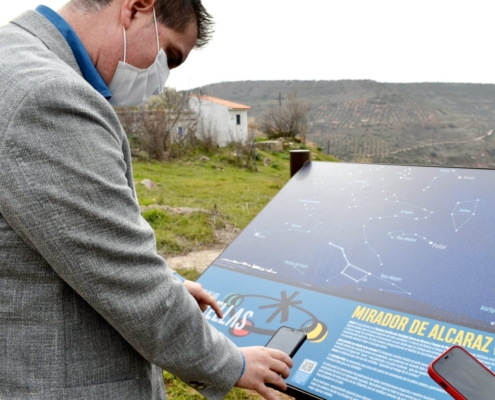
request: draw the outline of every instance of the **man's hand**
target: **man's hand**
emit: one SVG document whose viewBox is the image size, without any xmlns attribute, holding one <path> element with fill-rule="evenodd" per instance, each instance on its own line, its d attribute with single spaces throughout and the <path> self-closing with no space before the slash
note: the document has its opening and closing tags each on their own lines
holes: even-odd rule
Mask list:
<svg viewBox="0 0 495 400">
<path fill-rule="evenodd" d="M 256 391 L 267 400 L 278 400 L 278 398 L 265 384 L 267 383 L 276 386 L 285 391 L 287 386 L 283 378 L 287 378 L 293 365 L 292 359 L 282 351 L 274 349 L 257 346 L 258 347 L 249 347 L 241 348 L 246 360 L 246 368 L 243 374 L 235 386 Z"/>
<path fill-rule="evenodd" d="M 223 314 L 220 307 L 215 299 L 204 290 L 201 284 L 192 281 L 186 280 L 184 283 L 185 287 L 194 298 L 197 302 L 200 308 L 203 312 L 210 306 L 215 312 L 219 319 L 223 318 Z"/>
</svg>

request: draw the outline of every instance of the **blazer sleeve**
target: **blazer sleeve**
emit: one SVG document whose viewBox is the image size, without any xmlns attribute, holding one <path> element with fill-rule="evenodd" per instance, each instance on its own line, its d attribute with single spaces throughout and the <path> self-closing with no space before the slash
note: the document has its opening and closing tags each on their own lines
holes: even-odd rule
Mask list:
<svg viewBox="0 0 495 400">
<path fill-rule="evenodd" d="M 128 150 L 126 138 L 111 107 L 87 85 L 75 84 L 73 79 L 55 77 L 31 88 L 16 106 L 0 147 L 0 211 L 14 230 L 49 263 L 56 273 L 96 310 L 147 360 L 191 383 L 201 383 L 202 393 L 209 398 L 221 398 L 239 379 L 243 362 L 241 351 L 225 336 L 208 324 L 193 298 L 156 253 L 154 233 L 148 223 L 141 217 L 133 185 L 130 162 L 124 155 Z"/>
</svg>

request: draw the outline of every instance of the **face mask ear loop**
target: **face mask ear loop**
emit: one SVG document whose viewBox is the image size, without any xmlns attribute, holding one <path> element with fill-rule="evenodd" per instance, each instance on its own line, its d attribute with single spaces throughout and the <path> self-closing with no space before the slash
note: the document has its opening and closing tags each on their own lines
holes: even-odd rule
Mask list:
<svg viewBox="0 0 495 400">
<path fill-rule="evenodd" d="M 153 13 L 155 25 L 157 41 L 157 52 L 158 54 L 160 50 L 159 39 L 158 32 L 158 28 L 156 18 L 155 8 L 153 8 Z"/>
<path fill-rule="evenodd" d="M 125 27 L 123 27 L 124 41 L 124 63 L 126 63 L 126 34 Z"/>
</svg>

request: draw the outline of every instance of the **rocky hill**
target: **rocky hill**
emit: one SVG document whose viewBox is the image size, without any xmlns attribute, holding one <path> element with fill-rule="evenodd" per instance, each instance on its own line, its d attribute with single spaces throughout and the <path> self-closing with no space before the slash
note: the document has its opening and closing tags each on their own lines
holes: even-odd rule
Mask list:
<svg viewBox="0 0 495 400">
<path fill-rule="evenodd" d="M 259 119 L 267 110 L 292 93 L 311 104 L 310 121 L 310 131 L 307 138 L 320 146 L 329 154 L 336 156 L 345 161 L 495 168 L 495 136 L 490 133 L 495 126 L 495 85 L 485 84 L 424 83 L 402 84 L 343 80 L 339 81 L 251 81 L 229 82 L 204 86 L 201 90 L 207 94 L 252 106 L 250 116 Z"/>
</svg>

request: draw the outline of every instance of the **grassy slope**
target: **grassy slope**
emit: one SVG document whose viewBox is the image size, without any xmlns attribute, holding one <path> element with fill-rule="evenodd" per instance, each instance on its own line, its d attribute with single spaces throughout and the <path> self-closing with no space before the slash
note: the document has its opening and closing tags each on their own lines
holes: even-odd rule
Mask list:
<svg viewBox="0 0 495 400">
<path fill-rule="evenodd" d="M 215 240 L 215 229 L 229 225 L 242 230 L 277 193 L 290 178 L 289 152 L 279 153 L 258 152 L 261 160 L 270 159 L 270 166 L 265 166 L 262 161 L 257 162 L 258 173 L 231 165 L 231 159 L 223 154 L 216 155 L 207 160 L 195 159 L 170 163 L 134 162 L 134 175 L 140 204 L 144 206 L 155 204 L 176 207 L 187 207 L 207 210 L 209 212 L 195 212 L 184 215 L 180 215 L 162 210 L 151 210 L 143 212 L 143 216 L 152 224 L 157 238 L 158 250 L 165 254 L 178 254 L 211 246 Z M 205 399 L 170 373 L 164 372 L 164 377 L 168 399 Z M 235 388 L 227 395 L 226 400 L 253 400 L 262 398 L 249 391 Z M 335 161 L 332 157 L 325 156 L 315 149 L 311 149 L 313 160 Z M 200 275 L 197 271 L 177 271 L 187 279 L 194 280 Z M 157 184 L 154 188 L 148 189 L 140 183 L 143 179 L 150 179 Z"/>
<path fill-rule="evenodd" d="M 175 207 L 188 207 L 202 210 L 184 215 L 161 210 L 150 210 L 143 212 L 143 215 L 153 227 L 156 233 L 158 250 L 166 255 L 186 253 L 190 251 L 211 247 L 215 241 L 215 230 L 227 226 L 242 229 L 248 224 L 287 182 L 290 174 L 289 157 L 288 153 L 271 153 L 259 152 L 261 160 L 270 159 L 270 165 L 266 166 L 258 160 L 258 173 L 229 164 L 221 154 L 202 162 L 199 157 L 195 160 L 166 163 L 152 163 L 134 162 L 134 173 L 139 200 L 141 205 L 145 206 L 154 204 Z M 143 179 L 150 179 L 158 185 L 149 190 L 140 183 Z M 316 159 L 331 160 L 328 156 L 323 155 L 315 150 Z"/>
</svg>

